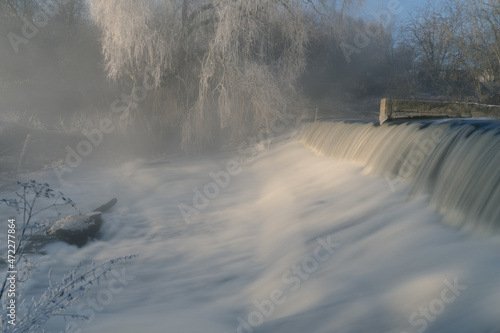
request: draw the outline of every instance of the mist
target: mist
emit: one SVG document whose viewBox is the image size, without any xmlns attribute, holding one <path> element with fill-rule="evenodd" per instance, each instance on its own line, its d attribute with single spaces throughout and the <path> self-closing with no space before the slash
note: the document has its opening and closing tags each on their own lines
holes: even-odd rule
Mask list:
<svg viewBox="0 0 500 333">
<path fill-rule="evenodd" d="M 489 0 L 449 0 L 421 2 L 337 0 L 321 1 L 213 0 L 5 0 L 0 2 L 0 269 L 1 332 L 248 332 L 497 332 L 500 299 L 498 246 L 500 182 L 498 174 L 500 123 L 491 119 L 406 119 L 380 124 L 378 119 L 381 98 L 500 104 L 500 41 L 498 31 L 500 4 Z"/>
</svg>

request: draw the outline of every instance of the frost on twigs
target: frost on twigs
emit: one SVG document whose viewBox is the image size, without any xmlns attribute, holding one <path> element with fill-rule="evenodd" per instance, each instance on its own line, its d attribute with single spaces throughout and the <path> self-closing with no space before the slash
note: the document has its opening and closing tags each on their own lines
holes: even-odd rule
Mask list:
<svg viewBox="0 0 500 333">
<path fill-rule="evenodd" d="M 0 204 L 4 204 L 15 209 L 20 216 L 17 220 L 16 251 L 15 253 L 17 261 L 21 260 L 25 251 L 32 245 L 32 241 L 45 236 L 44 233 L 49 224 L 45 219 L 41 221 L 36 218 L 43 212 L 53 209 L 59 218 L 60 214 L 58 208 L 69 206 L 76 210 L 76 204 L 69 198 L 65 196 L 62 192 L 53 190 L 47 183 L 40 183 L 34 180 L 26 182 L 18 182 L 20 189 L 15 192 L 15 198 L 5 199 L 0 199 Z"/>
<path fill-rule="evenodd" d="M 75 203 L 61 192 L 55 191 L 46 183 L 40 183 L 32 180 L 28 182 L 18 182 L 20 188 L 15 194 L 17 198 L 9 199 L 1 199 L 0 204 L 4 204 L 15 209 L 20 217 L 11 221 L 16 221 L 15 234 L 11 234 L 10 241 L 15 243 L 13 252 L 8 261 L 9 273 L 2 277 L 0 288 L 0 304 L 1 308 L 0 333 L 30 333 L 43 329 L 43 325 L 51 318 L 55 316 L 62 316 L 66 318 L 76 318 L 85 319 L 85 316 L 73 313 L 68 308 L 71 304 L 79 299 L 95 285 L 106 278 L 106 274 L 111 271 L 113 265 L 131 260 L 137 256 L 133 255 L 113 259 L 101 264 L 88 264 L 80 263 L 71 271 L 62 278 L 60 282 L 54 283 L 49 270 L 49 286 L 42 295 L 35 295 L 30 299 L 23 297 L 24 286 L 32 281 L 37 268 L 36 263 L 30 259 L 29 252 L 31 252 L 30 246 L 37 237 L 48 237 L 42 233 L 48 228 L 48 223 L 41 221 L 37 221 L 38 214 L 53 208 L 59 217 L 57 208 L 68 205 L 76 209 Z M 99 216 L 100 212 L 85 214 L 71 215 L 79 221 L 83 217 Z M 62 219 L 66 227 L 70 227 L 76 219 Z M 16 320 L 7 316 L 12 313 Z M 15 311 L 12 309 L 15 302 Z M 112 199 L 113 204 L 117 201 Z"/>
<path fill-rule="evenodd" d="M 38 329 L 42 328 L 45 323 L 51 318 L 57 316 L 62 316 L 68 318 L 87 319 L 85 316 L 69 312 L 68 309 L 74 302 L 82 298 L 82 296 L 89 292 L 93 286 L 97 285 L 107 277 L 107 273 L 112 270 L 113 265 L 126 262 L 136 257 L 138 255 L 131 255 L 124 257 L 116 258 L 99 265 L 80 263 L 71 271 L 62 278 L 60 282 L 54 283 L 49 270 L 49 286 L 45 292 L 39 297 L 34 297 L 29 300 L 23 299 L 19 296 L 20 301 L 17 316 L 16 325 L 9 325 L 6 315 L 2 315 L 0 323 L 1 332 L 6 333 L 16 333 L 33 332 Z M 7 314 L 7 297 L 1 292 L 0 297 L 3 313 Z"/>
<path fill-rule="evenodd" d="M 306 68 L 307 46 L 314 34 L 315 26 L 331 11 L 337 11 L 354 0 L 320 1 L 289 0 L 279 1 L 255 0 L 215 0 L 211 1 L 189 0 L 170 0 L 160 1 L 138 0 L 89 0 L 92 15 L 102 32 L 102 47 L 108 76 L 113 80 L 131 79 L 131 85 L 155 91 L 153 111 L 143 118 L 151 120 L 160 117 L 168 124 L 180 125 L 183 149 L 200 150 L 222 133 L 236 139 L 258 131 L 269 131 L 279 119 L 301 111 L 295 83 Z M 319 12 L 323 13 L 313 20 L 309 17 Z"/>
</svg>

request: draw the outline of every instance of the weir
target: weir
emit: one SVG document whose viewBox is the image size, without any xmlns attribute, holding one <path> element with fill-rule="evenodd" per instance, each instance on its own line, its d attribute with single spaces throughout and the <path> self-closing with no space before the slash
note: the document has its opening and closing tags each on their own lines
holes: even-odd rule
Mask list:
<svg viewBox="0 0 500 333">
<path fill-rule="evenodd" d="M 386 98 L 381 100 L 379 120 L 380 124 L 390 120 L 414 118 L 487 118 L 500 119 L 500 106 L 496 105 L 490 105 L 475 103 L 445 102 L 438 102 L 415 100 L 392 99 Z"/>
<path fill-rule="evenodd" d="M 410 183 L 410 195 L 428 194 L 430 205 L 442 215 L 444 222 L 463 229 L 489 233 L 498 232 L 500 227 L 500 122 L 483 120 L 440 120 L 438 121 L 427 121 L 380 125 L 373 123 L 319 122 L 306 124 L 301 133 L 301 140 L 306 146 L 318 155 L 349 161 L 364 166 L 366 171 L 386 178 L 390 187 L 398 181 Z"/>
</svg>

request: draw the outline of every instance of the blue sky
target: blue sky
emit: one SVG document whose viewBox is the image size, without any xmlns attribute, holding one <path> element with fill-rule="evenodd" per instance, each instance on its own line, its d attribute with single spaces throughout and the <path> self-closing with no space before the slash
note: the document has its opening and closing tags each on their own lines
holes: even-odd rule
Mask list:
<svg viewBox="0 0 500 333">
<path fill-rule="evenodd" d="M 408 14 L 411 10 L 415 8 L 424 6 L 427 1 L 425 0 L 399 0 L 402 10 L 401 14 L 396 17 L 397 21 L 403 20 Z M 373 11 L 378 12 L 376 11 L 387 10 L 390 0 L 365 0 L 365 5 L 363 6 L 363 10 L 366 14 L 365 16 L 371 17 L 369 13 Z"/>
</svg>

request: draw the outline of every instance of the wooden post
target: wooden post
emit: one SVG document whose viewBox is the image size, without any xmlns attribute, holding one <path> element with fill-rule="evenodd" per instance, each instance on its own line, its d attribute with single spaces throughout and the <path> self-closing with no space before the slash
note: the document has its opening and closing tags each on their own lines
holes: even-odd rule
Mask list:
<svg viewBox="0 0 500 333">
<path fill-rule="evenodd" d="M 382 124 L 387 120 L 390 118 L 392 112 L 390 100 L 391 99 L 385 98 L 381 100 L 380 106 L 379 123 Z"/>
</svg>

